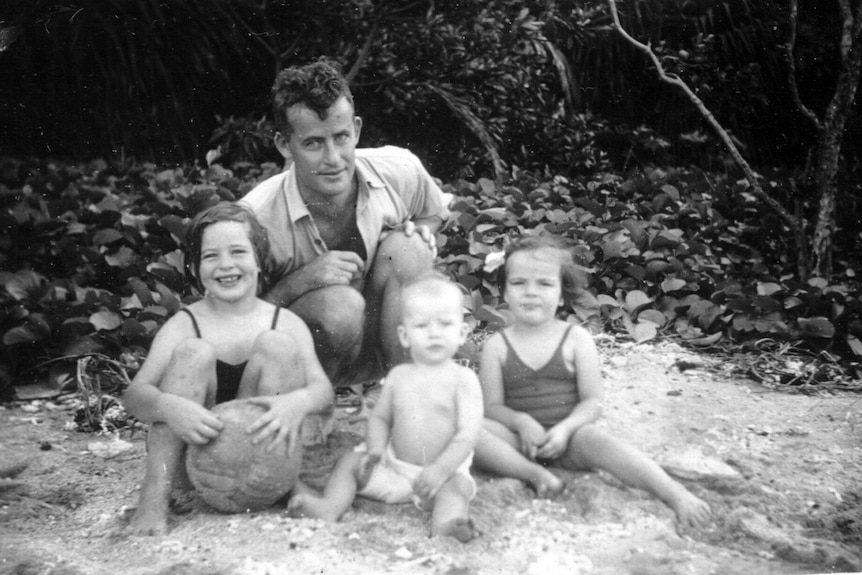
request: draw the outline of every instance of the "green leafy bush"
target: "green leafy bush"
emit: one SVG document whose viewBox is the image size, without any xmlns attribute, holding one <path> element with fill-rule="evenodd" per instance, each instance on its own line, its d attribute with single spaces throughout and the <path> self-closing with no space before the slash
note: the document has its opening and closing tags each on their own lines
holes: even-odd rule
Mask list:
<svg viewBox="0 0 862 575">
<path fill-rule="evenodd" d="M 588 295 L 567 312 L 596 330 L 611 331 L 640 342 L 656 337 L 672 337 L 702 348 L 740 346 L 766 339 L 837 357 L 854 367 L 862 353 L 862 292 L 851 276 L 832 282 L 817 280 L 801 284 L 791 274 L 792 258 L 778 228 L 745 195 L 743 186 L 718 175 L 682 169 L 649 169 L 625 176 L 604 171 L 580 178 L 542 177 L 516 169 L 510 182 L 501 186 L 488 179 L 452 181 L 443 187 L 452 194 L 451 216 L 439 234 L 441 266 L 473 295 L 471 321 L 478 335 L 505 326 L 509 314 L 500 292 L 498 272 L 488 270 L 509 237 L 526 233 L 547 233 L 566 238 L 579 264 L 592 272 Z M 240 173 L 219 166 L 162 169 L 152 164 L 110 164 L 100 160 L 83 164 L 8 159 L 1 162 L 0 215 L 6 233 L 0 238 L 0 331 L 3 341 L 0 369 L 17 382 L 43 377 L 50 367 L 58 385 L 69 384 L 80 356 L 112 357 L 131 372 L 147 350 L 155 332 L 174 312 L 200 295 L 184 281 L 181 248 L 189 216 L 218 201 L 239 199 L 258 182 L 281 169 L 275 164 L 245 165 Z"/>
</svg>

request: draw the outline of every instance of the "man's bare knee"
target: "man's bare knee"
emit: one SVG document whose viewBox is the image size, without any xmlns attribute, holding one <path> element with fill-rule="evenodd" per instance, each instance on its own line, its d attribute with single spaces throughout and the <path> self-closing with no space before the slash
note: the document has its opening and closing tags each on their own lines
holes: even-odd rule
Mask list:
<svg viewBox="0 0 862 575">
<path fill-rule="evenodd" d="M 375 275 L 384 272 L 406 280 L 433 268 L 434 254 L 429 246 L 418 233 L 408 236 L 401 233 L 394 233 L 385 239 L 380 245 L 374 261 Z"/>
<path fill-rule="evenodd" d="M 347 286 L 330 286 L 306 294 L 292 305 L 290 309 L 304 320 L 311 330 L 316 340 L 333 349 L 340 350 L 353 346 L 361 338 L 365 317 L 365 300 L 357 290 Z"/>
</svg>

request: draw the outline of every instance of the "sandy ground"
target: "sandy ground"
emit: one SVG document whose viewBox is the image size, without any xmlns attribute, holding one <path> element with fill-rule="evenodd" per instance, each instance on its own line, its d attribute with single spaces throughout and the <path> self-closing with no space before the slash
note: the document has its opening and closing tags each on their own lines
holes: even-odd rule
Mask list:
<svg viewBox="0 0 862 575">
<path fill-rule="evenodd" d="M 672 511 L 646 493 L 625 487 L 607 474 L 558 472 L 568 485 L 564 495 L 554 500 L 538 500 L 517 481 L 477 475 L 479 491 L 471 509 L 482 536 L 468 544 L 428 537 L 428 517 L 411 506 L 389 506 L 361 499 L 339 524 L 288 518 L 282 504 L 254 514 L 222 515 L 195 499 L 180 508 L 167 537 L 130 537 L 122 531 L 137 501 L 145 453 L 143 433 L 125 431 L 114 437 L 77 432 L 70 428 L 73 405 L 48 401 L 9 405 L 0 410 L 0 561 L 0 573 L 56 575 L 99 574 L 304 574 L 405 573 L 463 575 L 518 574 L 538 575 L 573 574 L 779 574 L 862 571 L 862 395 L 854 393 L 793 394 L 766 389 L 734 374 L 732 360 L 698 357 L 670 343 L 641 346 L 600 341 L 608 392 L 604 424 L 679 475 L 690 490 L 711 504 L 715 518 L 705 529 L 678 529 Z M 329 444 L 306 451 L 303 479 L 321 487 L 338 454 L 360 441 L 364 422 L 347 408 L 340 408 Z"/>
</svg>

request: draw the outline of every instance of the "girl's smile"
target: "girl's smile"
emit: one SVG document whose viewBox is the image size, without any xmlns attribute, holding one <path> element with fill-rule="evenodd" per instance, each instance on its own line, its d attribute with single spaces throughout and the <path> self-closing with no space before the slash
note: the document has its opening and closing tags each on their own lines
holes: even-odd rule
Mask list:
<svg viewBox="0 0 862 575">
<path fill-rule="evenodd" d="M 232 301 L 257 296 L 258 277 L 260 271 L 249 236 L 249 229 L 247 224 L 231 221 L 221 221 L 208 226 L 204 231 L 202 236 L 200 265 L 198 271 L 201 283 L 207 295 L 226 301 Z"/>
</svg>

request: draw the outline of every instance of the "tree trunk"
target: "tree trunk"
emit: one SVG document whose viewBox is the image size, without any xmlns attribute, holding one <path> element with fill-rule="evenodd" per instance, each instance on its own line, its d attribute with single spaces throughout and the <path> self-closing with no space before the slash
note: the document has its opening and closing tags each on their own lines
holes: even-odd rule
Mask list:
<svg viewBox="0 0 862 575">
<path fill-rule="evenodd" d="M 836 227 L 836 197 L 844 129 L 853 107 L 862 69 L 862 2 L 857 6 L 855 18 L 849 0 L 840 0 L 843 22 L 840 50 L 841 60 L 838 79 L 834 95 L 826 111 L 820 130 L 814 180 L 819 198 L 817 216 L 812 244 L 812 270 L 820 277 L 829 278 L 832 272 L 832 237 Z"/>
</svg>

